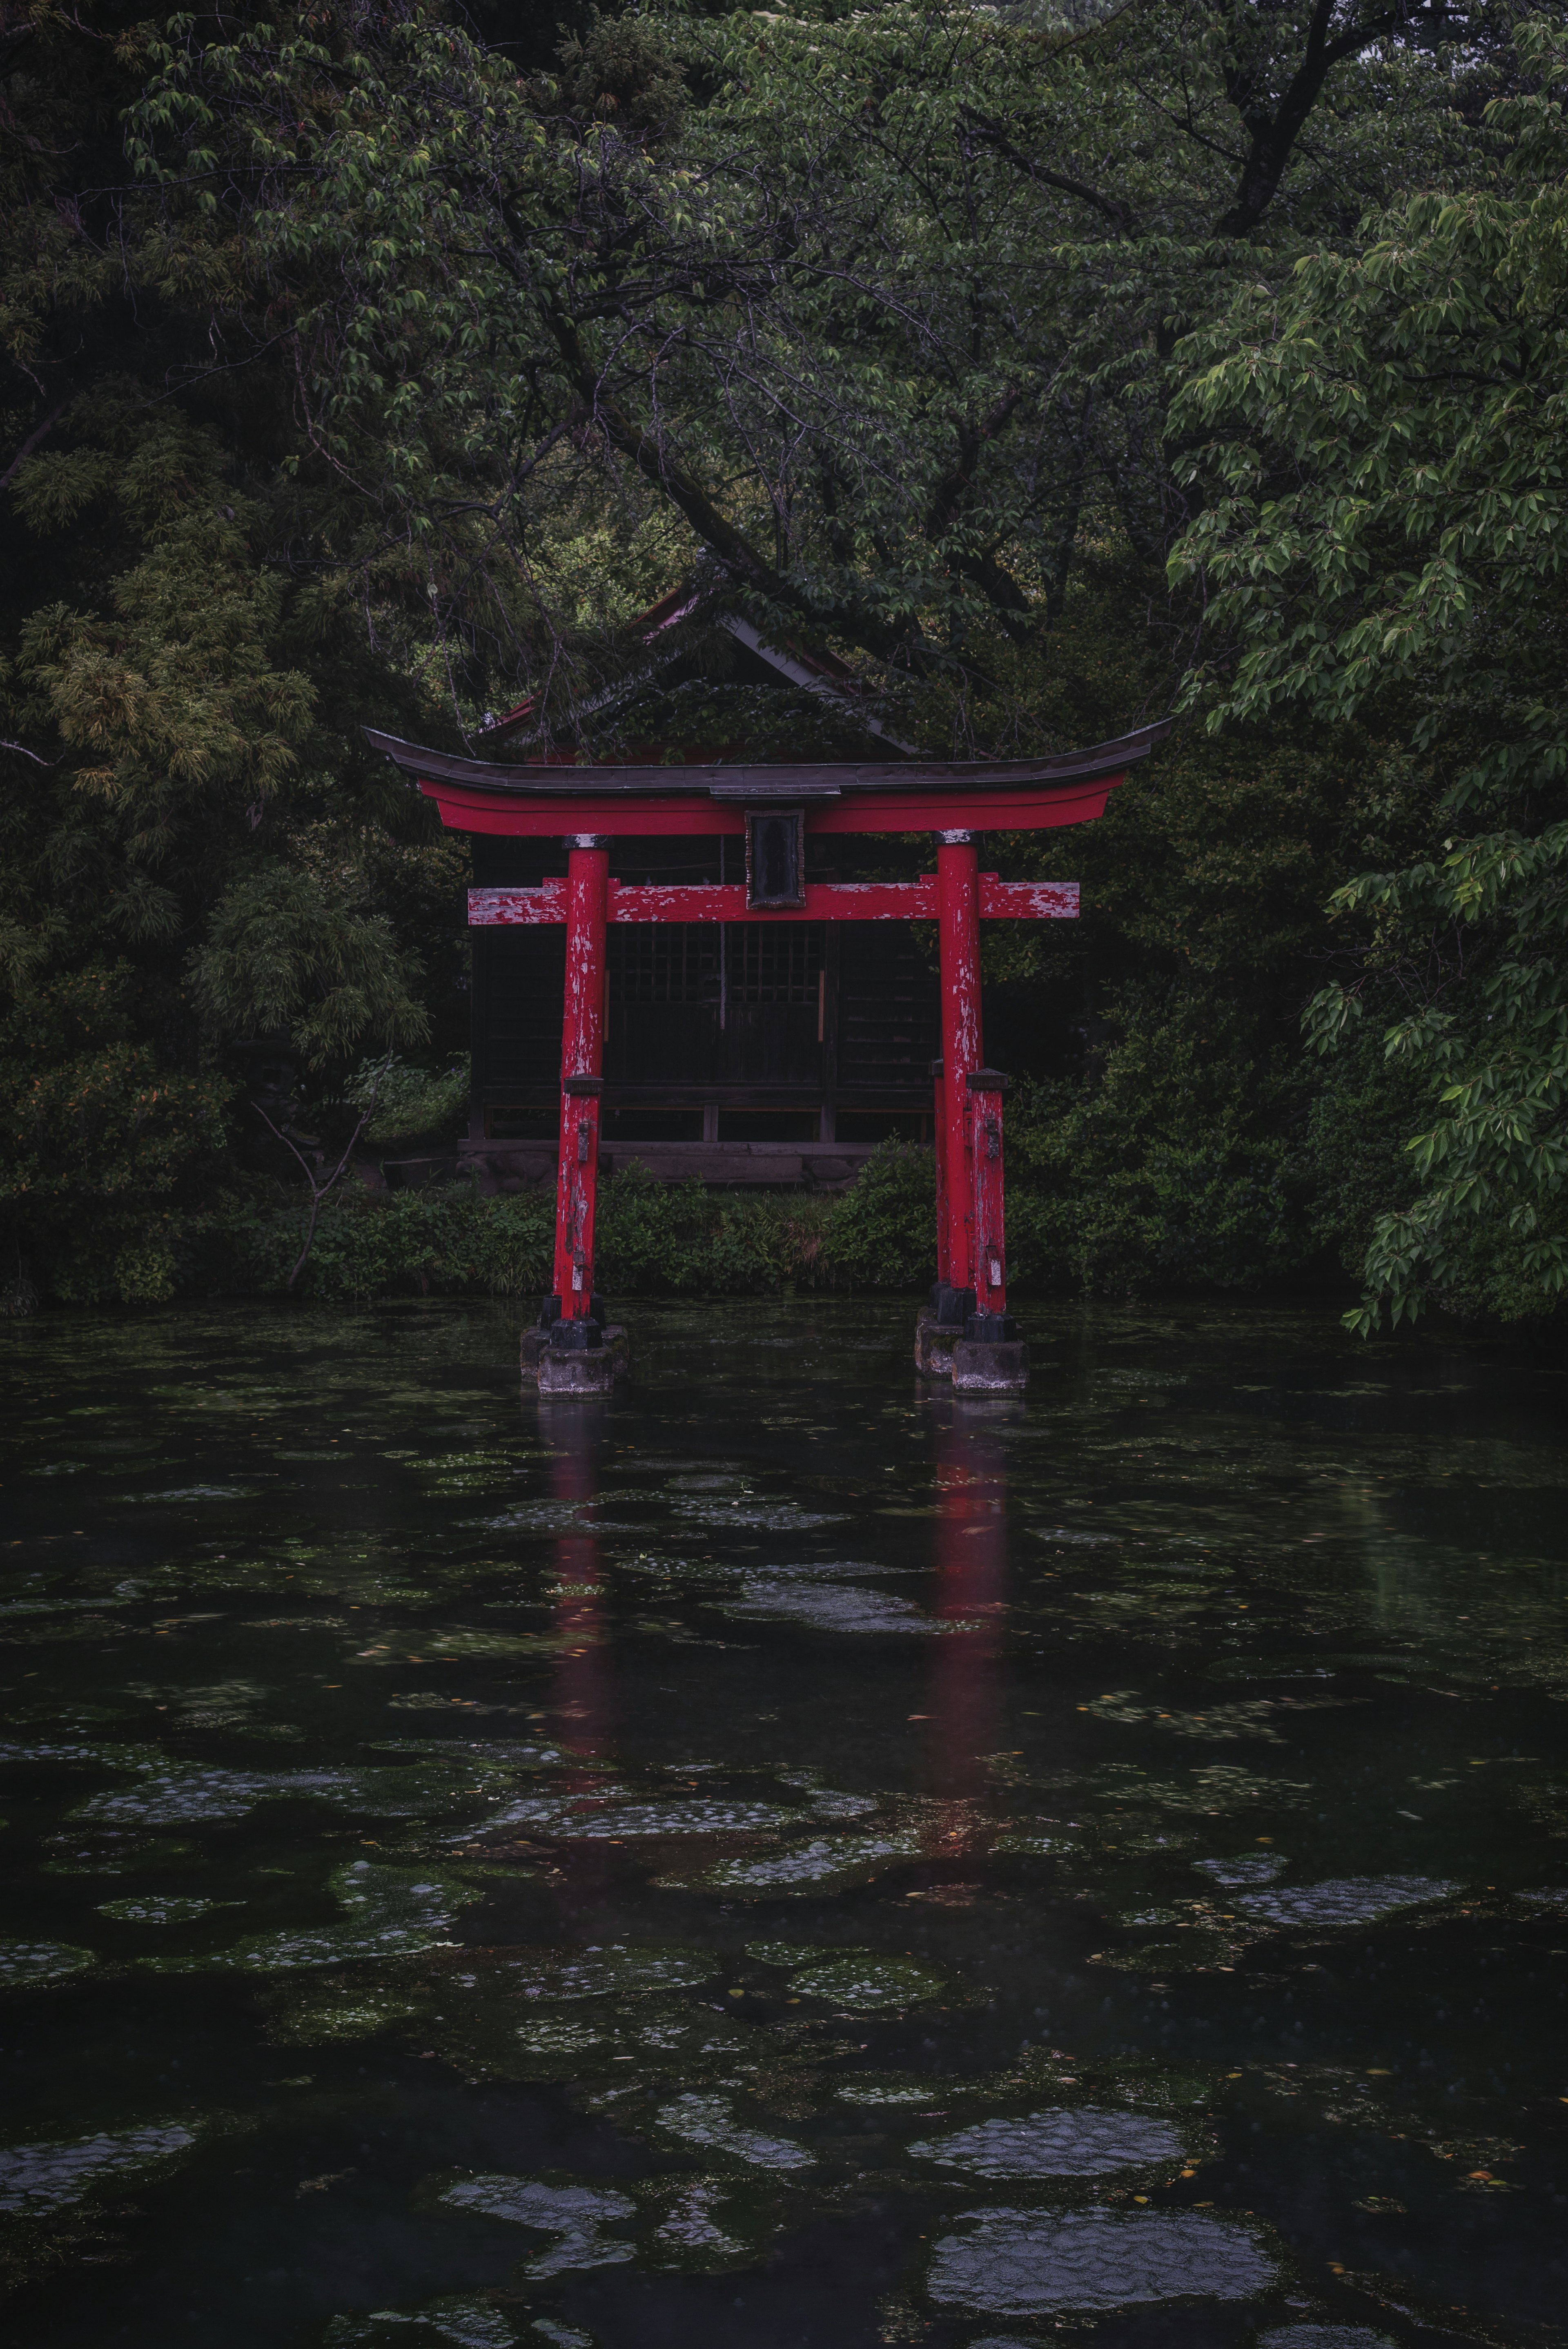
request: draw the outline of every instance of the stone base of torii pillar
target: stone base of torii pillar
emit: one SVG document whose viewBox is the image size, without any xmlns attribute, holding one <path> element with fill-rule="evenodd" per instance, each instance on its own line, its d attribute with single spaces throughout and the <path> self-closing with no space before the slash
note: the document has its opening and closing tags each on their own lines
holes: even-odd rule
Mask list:
<svg viewBox="0 0 1568 2349">
<path fill-rule="evenodd" d="M 542 1394 L 603 1394 L 610 1392 L 615 1381 L 630 1371 L 632 1344 L 624 1326 L 611 1322 L 594 1326 L 597 1342 L 567 1350 L 552 1344 L 552 1326 L 536 1325 L 523 1330 L 520 1349 L 520 1369 L 523 1383 L 535 1385 Z"/>
<path fill-rule="evenodd" d="M 1026 1341 L 1016 1339 L 1010 1340 L 976 1342 L 962 1340 L 952 1349 L 952 1384 L 956 1392 L 1006 1392 L 1022 1391 L 1028 1383 L 1028 1350 Z"/>
<path fill-rule="evenodd" d="M 955 1392 L 1018 1392 L 1028 1383 L 1028 1348 L 1019 1337 L 971 1339 L 966 1335 L 968 1321 L 943 1322 L 936 1310 L 927 1310 L 917 1318 L 914 1351 L 916 1370 L 925 1377 L 950 1380 Z"/>
</svg>

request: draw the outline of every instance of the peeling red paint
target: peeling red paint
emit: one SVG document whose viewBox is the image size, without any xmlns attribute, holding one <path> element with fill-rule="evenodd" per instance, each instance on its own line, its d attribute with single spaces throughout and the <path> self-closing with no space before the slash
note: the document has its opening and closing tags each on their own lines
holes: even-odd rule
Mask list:
<svg viewBox="0 0 1568 2349">
<path fill-rule="evenodd" d="M 604 847 L 571 847 L 566 882 L 556 884 L 567 925 L 554 1283 L 564 1319 L 588 1319 L 593 1289 L 600 1103 L 597 1091 L 569 1091 L 571 1079 L 601 1080 L 605 981 L 605 924 L 609 854 Z"/>
<path fill-rule="evenodd" d="M 946 1116 L 945 1132 L 949 1279 L 955 1290 L 975 1288 L 974 1246 L 975 1216 L 970 1095 L 966 1082 L 967 1073 L 982 1065 L 977 853 L 973 838 L 940 843 L 938 864 L 943 1061 L 945 1074 Z"/>
<path fill-rule="evenodd" d="M 939 913 L 938 877 L 929 874 L 913 883 L 809 884 L 803 907 L 762 912 L 748 908 L 744 885 L 634 885 L 608 881 L 606 916 L 609 924 L 937 919 Z M 978 875 L 978 916 L 990 919 L 1077 919 L 1080 890 L 1078 883 L 1006 882 L 991 874 Z M 475 888 L 469 891 L 469 926 L 536 926 L 567 921 L 567 883 L 554 878 L 532 888 Z"/>
<path fill-rule="evenodd" d="M 977 1313 L 995 1316 L 1006 1314 L 1002 1116 L 1003 1090 L 1000 1079 L 989 1085 L 971 1084 L 971 1129 L 974 1162 L 975 1240 L 975 1285 Z"/>
</svg>

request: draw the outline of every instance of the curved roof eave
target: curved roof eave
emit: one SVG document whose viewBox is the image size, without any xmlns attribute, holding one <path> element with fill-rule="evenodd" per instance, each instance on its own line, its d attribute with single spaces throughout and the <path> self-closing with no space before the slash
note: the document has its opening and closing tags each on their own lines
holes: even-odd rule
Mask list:
<svg viewBox="0 0 1568 2349">
<path fill-rule="evenodd" d="M 543 762 L 514 764 L 468 758 L 433 750 L 367 727 L 362 730 L 367 741 L 416 780 L 505 795 L 645 797 L 694 792 L 729 801 L 755 793 L 775 802 L 794 793 L 804 799 L 837 797 L 848 792 L 989 789 L 1000 786 L 1066 784 L 1121 772 L 1148 755 L 1171 730 L 1168 718 L 1112 740 L 1070 753 L 1021 760 L 948 762 L 907 759 L 888 762 L 593 766 Z"/>
</svg>

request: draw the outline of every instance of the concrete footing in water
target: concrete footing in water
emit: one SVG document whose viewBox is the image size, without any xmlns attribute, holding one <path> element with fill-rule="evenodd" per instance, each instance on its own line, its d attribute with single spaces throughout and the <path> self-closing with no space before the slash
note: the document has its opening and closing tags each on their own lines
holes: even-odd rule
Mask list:
<svg viewBox="0 0 1568 2349">
<path fill-rule="evenodd" d="M 608 1392 L 616 1380 L 629 1371 L 631 1357 L 630 1337 L 623 1325 L 605 1324 L 601 1346 L 566 1351 L 552 1346 L 550 1327 L 534 1325 L 523 1331 L 520 1348 L 520 1372 L 524 1384 L 536 1386 L 541 1393 L 567 1394 L 601 1394 Z"/>
<path fill-rule="evenodd" d="M 977 1340 L 968 1339 L 965 1321 L 944 1322 L 929 1310 L 917 1318 L 914 1350 L 916 1370 L 926 1377 L 950 1379 L 955 1392 L 1016 1392 L 1026 1387 L 1028 1380 L 1027 1345 L 1018 1339 Z"/>
<path fill-rule="evenodd" d="M 1023 1340 L 975 1342 L 961 1338 L 952 1350 L 952 1384 L 956 1392 L 1015 1392 L 1026 1387 L 1028 1381 L 1028 1349 Z"/>
<path fill-rule="evenodd" d="M 952 1350 L 964 1335 L 964 1322 L 943 1323 L 933 1312 L 923 1311 L 917 1318 L 914 1345 L 914 1359 L 917 1371 L 928 1377 L 949 1378 L 952 1373 Z"/>
</svg>

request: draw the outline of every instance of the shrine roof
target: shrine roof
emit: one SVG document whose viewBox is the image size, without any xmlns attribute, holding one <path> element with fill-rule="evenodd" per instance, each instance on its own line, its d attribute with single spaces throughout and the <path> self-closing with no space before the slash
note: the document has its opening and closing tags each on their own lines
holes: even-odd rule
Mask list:
<svg viewBox="0 0 1568 2349">
<path fill-rule="evenodd" d="M 1014 786 L 1050 787 L 1120 774 L 1148 755 L 1171 730 L 1167 719 L 1115 740 L 1070 753 L 1026 759 L 948 762 L 909 758 L 886 762 L 779 764 L 586 765 L 550 762 L 511 763 L 468 758 L 429 750 L 366 727 L 366 740 L 417 781 L 511 798 L 656 800 L 674 794 L 705 794 L 717 804 L 830 802 L 846 793 L 940 794 L 950 802 Z"/>
</svg>

